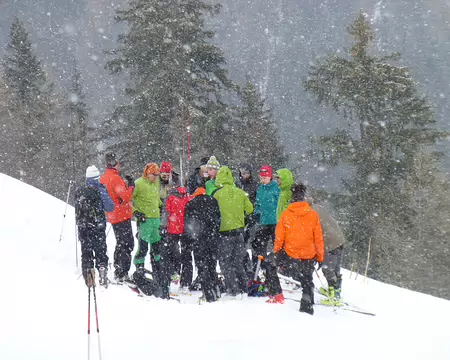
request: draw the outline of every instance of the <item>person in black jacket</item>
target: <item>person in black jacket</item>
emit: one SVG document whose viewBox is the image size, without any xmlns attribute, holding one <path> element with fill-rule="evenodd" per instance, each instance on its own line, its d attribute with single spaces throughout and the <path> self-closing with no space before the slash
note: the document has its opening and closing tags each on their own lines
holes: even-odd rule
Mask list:
<svg viewBox="0 0 450 360">
<path fill-rule="evenodd" d="M 81 258 L 82 272 L 86 285 L 89 287 L 93 286 L 95 273 L 94 268 L 94 258 L 95 260 L 95 266 L 99 272 L 99 279 L 100 285 L 107 287 L 108 283 L 107 278 L 107 267 L 108 261 L 105 228 L 106 230 L 106 220 L 105 211 L 110 212 L 114 210 L 114 204 L 103 185 L 99 183 L 100 174 L 98 169 L 94 165 L 87 167 L 86 174 L 86 183 L 76 189 L 74 198 L 76 219 L 76 224 L 78 228 L 78 236 L 81 246 Z"/>
<path fill-rule="evenodd" d="M 221 217 L 220 216 L 220 211 L 217 200 L 212 197 L 206 195 L 206 190 L 203 188 L 198 188 L 194 193 L 194 198 L 188 202 L 185 208 L 185 233 L 189 235 L 193 241 L 193 248 L 195 260 L 198 270 L 198 274 L 204 299 L 208 302 L 213 302 L 217 300 L 220 294 L 216 291 L 217 275 L 216 271 L 217 257 L 217 243 Z"/>
<path fill-rule="evenodd" d="M 205 183 L 208 179 L 208 172 L 206 166 L 207 163 L 209 158 L 205 157 L 201 159 L 200 164 L 195 170 L 194 173 L 189 176 L 187 183 L 187 190 L 188 194 L 192 195 L 194 193 L 196 189 L 205 187 Z"/>
<path fill-rule="evenodd" d="M 239 167 L 239 179 L 236 184 L 238 188 L 242 189 L 247 195 L 249 199 L 253 206 L 255 206 L 256 198 L 256 194 L 259 184 L 258 182 L 254 180 L 252 174 L 253 170 L 251 165 L 243 163 Z M 255 214 L 250 214 L 246 219 L 246 224 L 244 232 L 244 241 L 246 249 L 253 240 L 255 236 L 256 228 L 256 223 Z M 247 251 L 243 260 L 245 270 L 250 280 L 253 278 L 252 263 L 250 256 Z"/>
</svg>

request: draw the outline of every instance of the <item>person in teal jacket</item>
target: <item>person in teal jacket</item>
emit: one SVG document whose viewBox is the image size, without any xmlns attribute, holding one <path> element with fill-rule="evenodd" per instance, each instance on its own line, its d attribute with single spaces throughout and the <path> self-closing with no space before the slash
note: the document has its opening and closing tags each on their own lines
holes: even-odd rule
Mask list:
<svg viewBox="0 0 450 360">
<path fill-rule="evenodd" d="M 217 253 L 221 270 L 225 278 L 225 284 L 227 288 L 227 294 L 233 297 L 238 295 L 247 293 L 247 277 L 242 259 L 243 259 L 246 251 L 244 244 L 243 234 L 245 226 L 245 215 L 250 215 L 253 211 L 253 206 L 246 194 L 243 190 L 239 189 L 234 186 L 234 180 L 231 170 L 226 166 L 222 166 L 218 172 L 216 180 L 216 190 L 213 197 L 217 200 L 221 214 L 220 233 Z"/>
<path fill-rule="evenodd" d="M 258 256 L 264 256 L 261 266 L 265 271 L 266 285 L 270 298 L 268 302 L 279 302 L 283 296 L 281 287 L 276 268 L 270 261 L 265 261 L 268 257 L 268 244 L 274 240 L 275 230 L 277 222 L 277 210 L 280 192 L 277 182 L 273 180 L 273 171 L 271 167 L 267 165 L 260 168 L 260 184 L 257 190 L 256 199 L 255 211 L 257 222 L 257 227 L 255 239 L 252 244 L 252 250 L 253 270 L 256 271 L 257 266 Z"/>
<path fill-rule="evenodd" d="M 134 263 L 138 271 L 143 269 L 146 255 L 150 248 L 161 240 L 159 231 L 160 225 L 160 208 L 162 204 L 159 194 L 160 187 L 159 180 L 159 175 L 160 171 L 158 165 L 154 163 L 148 163 L 145 168 L 143 176 L 135 181 L 135 188 L 132 196 L 133 204 L 133 211 L 136 218 L 138 226 L 139 246 L 134 258 Z M 159 261 L 160 255 L 154 254 L 155 260 Z"/>
<path fill-rule="evenodd" d="M 280 194 L 278 202 L 276 215 L 278 220 L 283 212 L 285 210 L 286 210 L 292 199 L 292 193 L 291 188 L 294 183 L 294 179 L 291 171 L 285 168 L 278 170 L 275 174 L 275 179 L 278 183 L 280 190 Z"/>
<path fill-rule="evenodd" d="M 277 209 L 280 192 L 277 182 L 272 180 L 273 172 L 271 166 L 263 166 L 260 170 L 260 184 L 257 190 L 256 197 L 255 212 L 257 223 L 257 229 L 255 239 L 252 244 L 252 248 L 254 251 L 253 258 L 254 268 L 256 268 L 257 256 L 260 255 L 266 257 L 267 253 L 267 247 L 270 240 L 273 240 L 277 221 Z"/>
</svg>

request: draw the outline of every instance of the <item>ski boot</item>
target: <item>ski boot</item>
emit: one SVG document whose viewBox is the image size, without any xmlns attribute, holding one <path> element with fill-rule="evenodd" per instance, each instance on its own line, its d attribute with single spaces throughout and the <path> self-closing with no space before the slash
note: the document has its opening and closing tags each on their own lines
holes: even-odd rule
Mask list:
<svg viewBox="0 0 450 360">
<path fill-rule="evenodd" d="M 171 277 L 171 283 L 178 285 L 180 281 L 180 277 L 181 278 L 179 274 L 178 273 L 174 273 Z"/>
<path fill-rule="evenodd" d="M 313 304 L 309 301 L 305 299 L 302 299 L 301 298 L 299 311 L 302 312 L 312 315 L 314 314 L 314 311 Z"/>
<path fill-rule="evenodd" d="M 326 297 L 329 297 L 329 290 L 328 288 L 320 287 L 319 290 L 320 294 Z"/>
<path fill-rule="evenodd" d="M 320 304 L 330 306 L 341 306 L 341 303 L 339 295 L 336 295 L 336 291 L 335 291 L 334 287 L 329 287 L 328 290 L 328 299 L 324 299 L 320 301 Z"/>
<path fill-rule="evenodd" d="M 269 296 L 269 298 L 266 302 L 266 303 L 277 304 L 284 304 L 284 299 L 285 301 L 284 295 L 281 293 L 274 296 Z"/>
<path fill-rule="evenodd" d="M 99 284 L 100 286 L 104 286 L 106 289 L 108 286 L 107 269 L 105 265 L 104 264 L 100 264 L 99 267 L 98 272 L 99 270 Z"/>
<path fill-rule="evenodd" d="M 91 268 L 87 269 L 84 269 L 82 273 L 83 277 L 85 281 L 86 286 L 90 287 L 95 286 L 95 269 Z"/>
</svg>

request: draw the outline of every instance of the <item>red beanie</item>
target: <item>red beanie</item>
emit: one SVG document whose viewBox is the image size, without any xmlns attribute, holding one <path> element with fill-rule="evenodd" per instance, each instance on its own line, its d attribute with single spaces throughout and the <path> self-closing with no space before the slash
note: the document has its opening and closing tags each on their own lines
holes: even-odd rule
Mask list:
<svg viewBox="0 0 450 360">
<path fill-rule="evenodd" d="M 169 173 L 169 175 L 172 171 L 172 164 L 169 162 L 162 162 L 160 169 L 160 172 L 163 173 Z"/>
<path fill-rule="evenodd" d="M 272 178 L 273 172 L 272 168 L 268 165 L 267 165 L 260 167 L 260 171 L 259 175 L 262 177 L 268 177 Z"/>
</svg>

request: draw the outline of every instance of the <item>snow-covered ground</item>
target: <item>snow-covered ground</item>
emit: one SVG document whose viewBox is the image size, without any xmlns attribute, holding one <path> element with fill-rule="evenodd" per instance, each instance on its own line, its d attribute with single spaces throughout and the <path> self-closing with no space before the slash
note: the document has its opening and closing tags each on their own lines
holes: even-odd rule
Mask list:
<svg viewBox="0 0 450 360">
<path fill-rule="evenodd" d="M 350 279 L 349 273 L 344 273 L 343 294 L 346 301 L 376 313 L 375 317 L 317 306 L 314 316 L 298 313 L 298 302 L 288 301 L 283 305 L 267 305 L 264 299 L 249 299 L 241 301 L 225 301 L 199 306 L 195 302 L 199 295 L 181 296 L 182 303 L 151 298 L 141 298 L 125 287 L 111 286 L 107 289 L 99 289 L 97 294 L 102 355 L 103 360 L 144 359 L 259 359 L 303 359 L 307 358 L 354 359 L 450 359 L 450 302 L 445 300 L 391 286 L 361 277 Z M 75 262 L 75 236 L 73 207 L 68 208 L 62 242 L 59 241 L 65 207 L 64 203 L 32 187 L 4 175 L 0 174 L 0 188 L 2 192 L 2 205 L 0 209 L 0 266 L 2 278 L 2 289 L 0 297 L 0 359 L 66 360 L 87 358 L 87 290 Z M 98 359 L 97 335 L 95 331 L 95 318 L 91 318 L 91 359 Z M 111 230 L 108 239 L 108 252 L 112 259 L 115 239 Z M 301 294 L 284 294 L 297 299 Z"/>
</svg>

